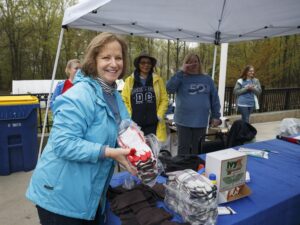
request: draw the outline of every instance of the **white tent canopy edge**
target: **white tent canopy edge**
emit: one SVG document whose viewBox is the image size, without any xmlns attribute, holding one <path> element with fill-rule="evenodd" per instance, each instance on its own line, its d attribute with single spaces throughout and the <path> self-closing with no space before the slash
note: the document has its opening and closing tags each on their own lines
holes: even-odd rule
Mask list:
<svg viewBox="0 0 300 225">
<path fill-rule="evenodd" d="M 300 0 L 294 0 L 226 0 L 158 0 L 144 1 L 140 0 L 86 0 L 65 10 L 62 26 L 99 31 L 107 31 L 115 33 L 155 38 L 208 43 L 226 43 L 259 39 L 270 37 L 295 34 L 300 32 Z"/>
</svg>

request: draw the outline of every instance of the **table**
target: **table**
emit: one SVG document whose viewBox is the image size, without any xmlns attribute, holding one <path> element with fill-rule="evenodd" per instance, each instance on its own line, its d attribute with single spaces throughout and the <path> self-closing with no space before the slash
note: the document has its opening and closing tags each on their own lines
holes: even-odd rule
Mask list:
<svg viewBox="0 0 300 225">
<path fill-rule="evenodd" d="M 198 150 L 199 154 L 201 153 L 205 153 L 210 151 L 213 149 L 220 149 L 224 148 L 225 143 L 218 139 L 219 140 L 218 142 L 214 142 L 217 138 L 218 137 L 222 137 L 228 133 L 228 128 L 226 127 L 209 127 L 206 132 L 206 134 L 201 140 L 201 145 Z M 170 141 L 169 146 L 169 150 L 173 156 L 177 154 L 177 143 L 174 150 L 173 147 L 174 149 L 173 143 L 174 145 L 174 138 L 178 139 L 177 136 L 177 128 L 174 122 L 173 123 L 173 118 L 171 119 L 166 118 L 166 124 L 169 130 Z M 202 147 L 206 147 L 209 151 L 202 152 Z"/>
<path fill-rule="evenodd" d="M 286 142 L 281 140 L 275 139 L 243 145 L 243 147 L 259 149 L 266 149 L 280 152 L 279 154 L 269 153 L 269 159 L 257 158 L 249 156 L 248 161 L 247 169 L 250 173 L 251 181 L 248 185 L 253 192 L 250 196 L 231 202 L 222 204 L 222 205 L 229 206 L 238 213 L 234 215 L 219 216 L 217 224 L 222 225 L 232 224 L 239 225 L 250 225 L 254 224 L 261 225 L 300 225 L 300 145 Z M 109 212 L 107 225 L 116 225 L 121 224 L 119 218 Z M 117 184 L 118 177 L 123 174 L 115 176 L 112 181 L 113 185 Z M 180 221 L 177 215 L 173 221 Z"/>
<path fill-rule="evenodd" d="M 300 225 L 300 145 L 290 143 L 280 140 L 275 139 L 271 140 L 244 145 L 246 147 L 250 148 L 274 150 L 279 152 L 279 154 L 269 153 L 269 159 L 256 158 L 249 156 L 247 168 L 250 173 L 251 178 L 251 182 L 248 184 L 252 191 L 252 194 L 248 197 L 229 203 L 223 204 L 231 207 L 238 212 L 238 214 L 229 216 L 218 216 L 218 224 L 222 225 L 231 224 L 236 224 L 283 225 Z"/>
</svg>

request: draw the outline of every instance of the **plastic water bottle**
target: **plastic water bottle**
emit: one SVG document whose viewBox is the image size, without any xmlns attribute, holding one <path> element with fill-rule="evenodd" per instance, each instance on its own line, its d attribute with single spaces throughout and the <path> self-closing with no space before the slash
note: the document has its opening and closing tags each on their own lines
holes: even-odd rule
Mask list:
<svg viewBox="0 0 300 225">
<path fill-rule="evenodd" d="M 214 203 L 212 203 L 211 207 L 212 207 L 210 216 L 209 217 L 206 223 L 204 224 L 207 225 L 216 225 L 217 221 L 218 214 L 217 207 L 217 194 L 216 194 Z M 209 177 L 209 179 L 214 186 L 213 187 L 214 190 L 217 191 L 217 185 L 216 174 L 212 173 L 210 173 L 208 179 Z"/>
<path fill-rule="evenodd" d="M 213 185 L 217 185 L 216 176 L 216 174 L 212 173 L 209 174 L 209 179 Z"/>
</svg>

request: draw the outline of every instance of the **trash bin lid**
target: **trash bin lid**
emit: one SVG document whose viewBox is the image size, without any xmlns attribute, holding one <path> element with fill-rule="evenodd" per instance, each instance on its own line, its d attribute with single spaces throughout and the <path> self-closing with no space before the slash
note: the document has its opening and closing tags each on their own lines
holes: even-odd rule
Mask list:
<svg viewBox="0 0 300 225">
<path fill-rule="evenodd" d="M 18 105 L 26 105 L 35 104 L 39 104 L 39 101 L 37 97 L 35 96 L 26 95 L 22 96 L 0 96 L 0 106 Z"/>
</svg>

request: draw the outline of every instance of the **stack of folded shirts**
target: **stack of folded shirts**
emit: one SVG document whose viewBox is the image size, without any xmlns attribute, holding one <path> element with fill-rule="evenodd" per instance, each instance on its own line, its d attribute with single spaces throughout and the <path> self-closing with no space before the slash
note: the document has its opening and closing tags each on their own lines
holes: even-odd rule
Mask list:
<svg viewBox="0 0 300 225">
<path fill-rule="evenodd" d="M 198 225 L 203 224 L 207 225 L 216 223 L 217 215 L 217 188 L 205 177 L 192 170 L 188 169 L 187 170 L 179 171 L 168 173 L 169 177 L 167 181 L 166 188 L 166 193 L 165 202 L 168 207 L 181 215 L 186 222 L 189 222 L 193 225 Z"/>
</svg>

